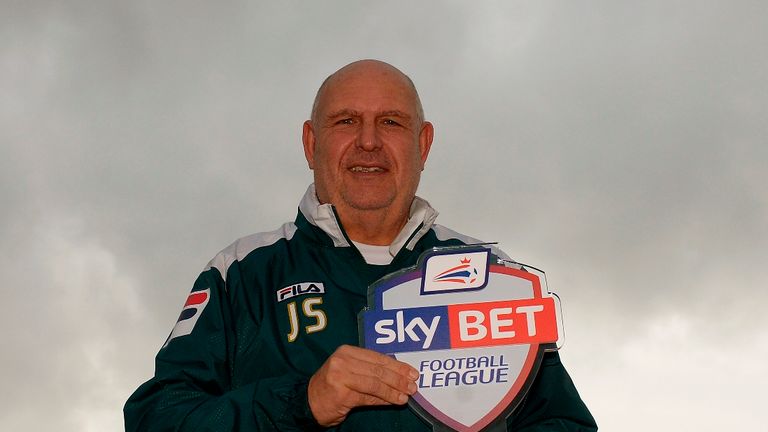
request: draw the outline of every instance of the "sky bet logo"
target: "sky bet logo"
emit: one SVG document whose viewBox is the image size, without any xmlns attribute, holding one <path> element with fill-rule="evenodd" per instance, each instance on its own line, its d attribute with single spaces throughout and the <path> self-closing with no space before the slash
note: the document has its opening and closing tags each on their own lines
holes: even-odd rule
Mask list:
<svg viewBox="0 0 768 432">
<path fill-rule="evenodd" d="M 372 311 L 364 314 L 364 327 L 374 329 L 365 333 L 365 347 L 385 353 L 450 349 L 502 345 L 556 342 L 557 338 L 557 327 L 554 302 L 552 298 L 477 303 L 378 311 Z"/>
<path fill-rule="evenodd" d="M 430 250 L 420 257 L 416 267 L 387 276 L 368 288 L 368 307 L 359 314 L 361 346 L 390 355 L 416 368 L 420 374 L 417 393 L 408 402 L 414 411 L 439 429 L 474 432 L 501 425 L 523 399 L 533 380 L 533 374 L 539 367 L 545 351 L 557 349 L 561 342 L 562 328 L 557 297 L 546 289 L 544 273 L 534 268 L 497 261 L 485 246 L 465 246 Z"/>
</svg>

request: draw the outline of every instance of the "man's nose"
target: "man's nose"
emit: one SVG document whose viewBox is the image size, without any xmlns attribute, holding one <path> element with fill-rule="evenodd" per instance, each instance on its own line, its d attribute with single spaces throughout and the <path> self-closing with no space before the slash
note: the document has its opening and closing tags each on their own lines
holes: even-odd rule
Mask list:
<svg viewBox="0 0 768 432">
<path fill-rule="evenodd" d="M 375 151 L 381 147 L 381 143 L 378 136 L 375 123 L 374 121 L 363 121 L 360 130 L 357 144 L 360 149 L 367 151 Z"/>
</svg>

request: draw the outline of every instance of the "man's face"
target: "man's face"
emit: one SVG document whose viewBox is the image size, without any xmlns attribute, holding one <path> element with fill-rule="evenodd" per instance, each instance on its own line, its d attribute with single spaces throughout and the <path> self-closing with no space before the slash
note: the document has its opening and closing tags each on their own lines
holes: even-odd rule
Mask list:
<svg viewBox="0 0 768 432">
<path fill-rule="evenodd" d="M 304 124 L 304 142 L 305 154 L 310 167 L 314 172 L 316 192 L 321 202 L 334 204 L 343 215 L 344 209 L 366 210 L 407 209 L 414 197 L 432 140 L 432 126 L 419 118 L 415 94 L 405 77 L 390 69 L 376 64 L 364 65 L 341 71 L 329 81 L 319 98 L 315 116 Z"/>
</svg>

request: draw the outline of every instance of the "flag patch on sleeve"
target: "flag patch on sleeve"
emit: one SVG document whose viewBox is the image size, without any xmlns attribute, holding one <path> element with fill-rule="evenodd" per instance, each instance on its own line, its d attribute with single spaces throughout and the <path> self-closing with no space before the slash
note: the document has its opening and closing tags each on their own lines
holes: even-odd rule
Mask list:
<svg viewBox="0 0 768 432">
<path fill-rule="evenodd" d="M 188 335 L 191 333 L 196 323 L 210 299 L 210 288 L 204 290 L 191 292 L 186 301 L 174 327 L 163 347 L 167 346 L 170 341 L 177 337 Z"/>
</svg>

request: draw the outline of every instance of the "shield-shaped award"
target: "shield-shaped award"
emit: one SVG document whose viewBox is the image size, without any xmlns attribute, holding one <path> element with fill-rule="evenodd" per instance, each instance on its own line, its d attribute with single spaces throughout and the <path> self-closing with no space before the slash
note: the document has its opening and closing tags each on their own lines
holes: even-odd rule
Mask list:
<svg viewBox="0 0 768 432">
<path fill-rule="evenodd" d="M 410 407 L 433 425 L 433 430 L 478 431 L 506 430 L 506 419 L 520 403 L 534 379 L 545 351 L 559 349 L 563 335 L 558 297 L 547 290 L 544 273 L 532 267 L 498 259 L 486 245 L 432 249 L 420 257 L 417 266 L 386 276 L 369 287 L 367 308 L 359 314 L 361 346 L 390 355 L 419 370 L 418 391 L 409 400 Z"/>
</svg>

